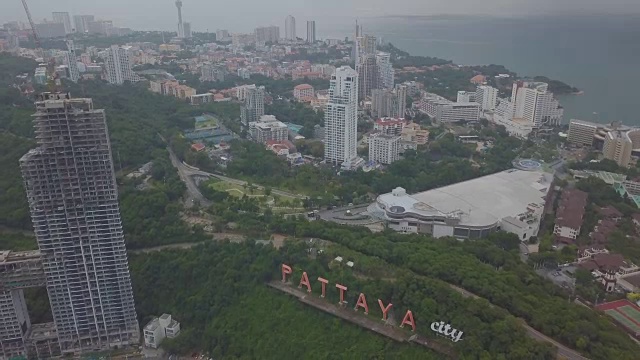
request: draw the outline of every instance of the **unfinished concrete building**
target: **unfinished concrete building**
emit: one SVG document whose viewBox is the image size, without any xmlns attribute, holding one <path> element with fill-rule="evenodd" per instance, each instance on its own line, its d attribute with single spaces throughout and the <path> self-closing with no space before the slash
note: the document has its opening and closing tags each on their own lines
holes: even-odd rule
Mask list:
<svg viewBox="0 0 640 360">
<path fill-rule="evenodd" d="M 7 298 L 7 292 L 0 291 L 0 299 L 4 295 L 8 308 L 13 307 L 13 314 L 0 312 L 0 324 L 17 317 L 23 341 L 23 352 L 32 356 L 38 345 L 37 341 L 24 341 L 27 334 L 45 335 L 55 333 L 61 354 L 68 354 L 104 350 L 113 347 L 139 343 L 139 333 L 118 202 L 116 184 L 104 110 L 94 109 L 91 98 L 72 99 L 69 94 L 44 93 L 36 103 L 37 111 L 34 115 L 35 135 L 39 146 L 25 154 L 20 161 L 34 229 L 40 251 L 39 258 L 54 320 L 54 326 L 31 327 L 23 300 L 14 290 L 9 290 L 11 299 Z M 16 283 L 5 273 L 0 273 L 0 284 Z M 5 335 L 0 331 L 0 343 L 6 343 Z M 28 271 L 23 270 L 25 280 L 29 280 Z M 0 359 L 11 355 L 0 353 Z"/>
</svg>

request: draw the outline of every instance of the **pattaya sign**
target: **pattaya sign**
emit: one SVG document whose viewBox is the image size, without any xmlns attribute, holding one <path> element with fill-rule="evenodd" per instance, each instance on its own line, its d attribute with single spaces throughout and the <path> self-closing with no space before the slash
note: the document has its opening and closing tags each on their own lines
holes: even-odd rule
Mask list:
<svg viewBox="0 0 640 360">
<path fill-rule="evenodd" d="M 462 331 L 453 328 L 450 324 L 446 324 L 442 321 L 431 322 L 430 328 L 432 331 L 449 338 L 452 342 L 457 342 L 461 340 L 463 335 Z M 407 310 L 399 327 L 410 326 L 412 331 L 416 332 L 416 324 L 411 310 Z M 354 310 L 357 311 L 362 308 L 365 314 L 368 314 L 369 309 L 365 294 L 360 293 L 357 300 Z M 393 305 L 389 303 L 385 305 L 383 301 L 378 298 L 377 302 L 382 313 L 382 320 L 386 321 L 389 312 Z M 298 286 L 299 288 L 306 287 L 308 293 L 312 292 L 311 284 L 307 273 L 303 272 Z M 348 289 L 347 286 L 337 283 L 334 285 L 338 289 L 340 298 L 339 304 L 342 305 L 346 304 L 345 295 Z M 282 282 L 287 282 L 287 276 L 292 274 L 292 269 L 289 265 L 281 264 Z M 326 295 L 328 280 L 318 276 L 317 280 L 321 285 L 321 296 L 323 299 Z"/>
</svg>

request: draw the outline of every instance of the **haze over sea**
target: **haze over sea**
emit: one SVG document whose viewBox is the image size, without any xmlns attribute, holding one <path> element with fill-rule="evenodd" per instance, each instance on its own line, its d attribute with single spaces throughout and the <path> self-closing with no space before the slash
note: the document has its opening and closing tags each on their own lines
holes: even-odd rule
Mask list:
<svg viewBox="0 0 640 360">
<path fill-rule="evenodd" d="M 452 60 L 458 64 L 470 65 L 483 64 L 501 64 L 522 76 L 542 75 L 563 81 L 584 91 L 584 95 L 569 95 L 558 97 L 565 108 L 564 122 L 572 118 L 601 122 L 621 121 L 629 125 L 640 125 L 640 16 L 590 15 L 575 16 L 552 16 L 521 18 L 504 18 L 453 16 L 427 17 L 390 17 L 361 19 L 365 32 L 379 36 L 414 55 L 432 56 Z M 324 28 L 322 33 L 336 37 L 352 36 L 354 27 L 341 27 L 332 34 Z"/>
</svg>

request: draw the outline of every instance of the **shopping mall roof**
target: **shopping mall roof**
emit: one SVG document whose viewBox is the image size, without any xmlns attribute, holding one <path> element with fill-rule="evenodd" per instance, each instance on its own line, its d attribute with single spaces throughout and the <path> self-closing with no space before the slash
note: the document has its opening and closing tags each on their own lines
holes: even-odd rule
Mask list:
<svg viewBox="0 0 640 360">
<path fill-rule="evenodd" d="M 528 171 L 513 169 L 411 195 L 395 191 L 396 195 L 390 193 L 381 195 L 380 200 L 387 204 L 389 211 L 393 211 L 393 207 L 397 206 L 398 212 L 411 212 L 428 216 L 440 214 L 453 216 L 457 214 L 461 220 L 460 224 L 470 226 L 482 226 L 494 224 L 504 218 L 511 216 L 515 217 L 526 212 L 531 205 L 540 207 L 545 205 L 545 198 L 551 186 L 552 174 L 541 171 Z"/>
</svg>

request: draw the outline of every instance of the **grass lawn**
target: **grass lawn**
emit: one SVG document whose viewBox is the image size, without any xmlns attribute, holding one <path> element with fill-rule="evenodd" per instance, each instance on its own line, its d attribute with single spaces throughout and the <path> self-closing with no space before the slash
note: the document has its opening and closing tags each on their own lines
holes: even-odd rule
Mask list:
<svg viewBox="0 0 640 360">
<path fill-rule="evenodd" d="M 251 192 L 248 187 L 246 188 L 241 185 L 231 183 L 224 181 L 217 181 L 209 185 L 209 186 L 218 191 L 226 191 L 229 195 L 240 198 L 246 195 L 253 198 L 262 198 L 266 196 L 264 190 L 255 188 Z M 274 196 L 278 197 L 278 202 L 274 205 L 273 212 L 286 213 L 293 211 L 303 212 L 304 208 L 299 206 L 299 202 L 295 202 L 295 206 L 286 205 L 282 202 L 286 202 L 290 204 L 294 201 L 300 201 L 297 199 L 292 197 L 281 195 L 272 194 L 268 196 L 267 202 L 273 204 Z"/>
</svg>

